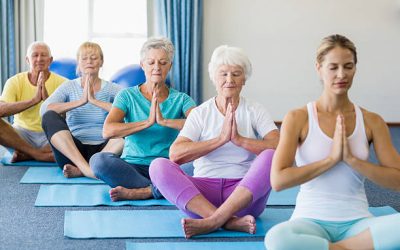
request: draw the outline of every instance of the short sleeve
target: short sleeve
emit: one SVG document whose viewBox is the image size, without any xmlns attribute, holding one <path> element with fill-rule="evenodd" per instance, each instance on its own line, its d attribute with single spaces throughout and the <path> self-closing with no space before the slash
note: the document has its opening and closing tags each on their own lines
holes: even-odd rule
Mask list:
<svg viewBox="0 0 400 250">
<path fill-rule="evenodd" d="M 190 113 L 185 122 L 184 126 L 180 132 L 178 136 L 182 136 L 187 138 L 193 141 L 199 141 L 200 139 L 201 133 L 203 129 L 204 125 L 203 120 L 200 115 L 199 110 L 195 107 Z"/>
<path fill-rule="evenodd" d="M 128 103 L 130 103 L 127 97 L 128 89 L 123 89 L 125 90 L 120 91 L 117 93 L 113 102 L 112 106 L 117 108 L 121 110 L 126 114 L 128 111 Z"/>
<path fill-rule="evenodd" d="M 262 138 L 266 135 L 273 130 L 277 129 L 277 127 L 268 111 L 261 105 L 257 105 L 255 111 L 256 116 L 255 114 L 256 119 L 255 120 L 256 130 L 259 136 Z"/>
<path fill-rule="evenodd" d="M 17 87 L 15 83 L 10 79 L 8 80 L 7 80 L 4 86 L 2 94 L 0 98 L 0 101 L 8 102 L 9 103 L 16 102 L 17 100 Z"/>
<path fill-rule="evenodd" d="M 196 104 L 192 98 L 188 95 L 184 93 L 183 94 L 183 98 L 182 113 L 185 115 L 187 111 L 191 108 L 195 107 L 196 105 Z"/>
</svg>

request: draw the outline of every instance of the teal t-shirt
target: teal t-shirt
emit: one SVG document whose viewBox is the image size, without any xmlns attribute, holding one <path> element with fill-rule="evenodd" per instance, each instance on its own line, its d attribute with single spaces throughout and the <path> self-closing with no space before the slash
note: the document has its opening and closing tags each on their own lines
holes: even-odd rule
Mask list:
<svg viewBox="0 0 400 250">
<path fill-rule="evenodd" d="M 150 127 L 125 137 L 125 142 L 123 151 L 121 158 L 129 163 L 133 164 L 150 165 L 151 161 L 159 157 L 169 158 L 169 148 L 178 135 L 179 131 L 171 128 L 161 126 L 158 124 L 154 124 Z M 124 121 L 127 123 L 147 120 L 150 112 L 151 102 L 144 97 L 140 91 L 138 86 L 120 90 L 113 103 L 113 107 L 121 109 L 125 114 Z M 166 100 L 159 104 L 161 112 L 164 118 L 169 119 L 184 119 L 186 111 L 195 106 L 193 99 L 186 94 L 173 89 L 169 87 L 169 94 Z"/>
</svg>

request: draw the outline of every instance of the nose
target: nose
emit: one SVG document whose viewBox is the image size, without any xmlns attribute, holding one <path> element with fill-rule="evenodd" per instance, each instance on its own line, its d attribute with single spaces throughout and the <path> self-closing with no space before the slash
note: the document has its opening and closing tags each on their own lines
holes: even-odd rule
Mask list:
<svg viewBox="0 0 400 250">
<path fill-rule="evenodd" d="M 346 72 L 344 68 L 340 67 L 338 70 L 337 75 L 338 78 L 344 78 L 346 76 Z"/>
</svg>

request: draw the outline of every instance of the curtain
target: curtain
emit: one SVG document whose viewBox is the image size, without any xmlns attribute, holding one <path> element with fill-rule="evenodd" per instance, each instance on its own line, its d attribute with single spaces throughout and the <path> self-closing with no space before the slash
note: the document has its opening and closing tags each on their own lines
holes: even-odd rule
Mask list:
<svg viewBox="0 0 400 250">
<path fill-rule="evenodd" d="M 15 44 L 14 27 L 14 0 L 1 0 L 0 11 L 1 28 L 0 31 L 0 77 L 0 92 L 1 92 L 6 81 L 10 76 L 14 75 L 16 71 L 15 58 L 15 53 L 16 53 L 14 45 Z"/>
<path fill-rule="evenodd" d="M 16 68 L 18 72 L 24 71 L 28 71 L 28 66 L 25 61 L 27 47 L 34 41 L 39 41 L 43 40 L 44 6 L 44 0 L 14 0 L 15 7 L 14 11 L 15 19 L 15 33 L 16 61 Z"/>
<path fill-rule="evenodd" d="M 202 30 L 203 8 L 203 0 L 156 0 L 154 6 L 157 19 L 155 28 L 159 34 L 167 37 L 171 40 L 175 47 L 175 52 L 173 65 L 171 75 L 171 81 L 173 86 L 179 91 L 189 94 L 198 104 L 201 103 L 201 94 L 202 70 L 201 66 L 202 60 Z"/>
</svg>

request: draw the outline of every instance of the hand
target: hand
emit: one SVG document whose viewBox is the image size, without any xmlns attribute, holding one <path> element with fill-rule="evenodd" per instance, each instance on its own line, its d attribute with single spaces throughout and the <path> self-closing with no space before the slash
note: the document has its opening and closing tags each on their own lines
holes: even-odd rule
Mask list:
<svg viewBox="0 0 400 250">
<path fill-rule="evenodd" d="M 87 91 L 87 96 L 88 102 L 92 103 L 96 100 L 94 92 L 94 87 L 93 78 L 94 77 L 90 76 L 88 78 L 87 86 L 88 84 Z"/>
<path fill-rule="evenodd" d="M 32 102 L 35 104 L 40 103 L 38 102 L 42 101 L 42 85 L 38 80 L 37 85 L 37 90 L 35 95 L 32 99 Z"/>
<path fill-rule="evenodd" d="M 330 156 L 331 160 L 333 160 L 334 165 L 343 159 L 343 136 L 346 136 L 346 132 L 345 134 L 343 123 L 344 125 L 343 117 L 342 115 L 338 115 L 336 121 L 336 125 L 333 138 L 333 143 L 331 152 Z"/>
<path fill-rule="evenodd" d="M 147 122 L 148 120 L 148 125 L 149 127 L 156 123 L 156 110 L 158 105 L 156 93 L 154 91 L 153 94 L 151 103 L 150 112 Z"/>
<path fill-rule="evenodd" d="M 227 107 L 227 108 L 224 121 L 223 124 L 219 138 L 222 141 L 220 142 L 226 143 L 230 141 L 231 140 L 232 128 L 233 115 L 232 112 L 232 106 L 230 102 Z"/>
<path fill-rule="evenodd" d="M 38 85 L 42 86 L 41 87 L 41 98 L 43 101 L 47 99 L 48 97 L 48 93 L 46 88 L 45 85 L 44 73 L 41 71 L 39 74 L 38 81 Z"/>
<path fill-rule="evenodd" d="M 232 114 L 232 126 L 231 137 L 230 139 L 235 145 L 240 146 L 240 142 L 241 138 L 242 138 L 238 132 L 236 120 L 235 113 L 235 111 L 233 111 Z"/>
<path fill-rule="evenodd" d="M 156 111 L 156 123 L 162 126 L 164 126 L 165 120 L 163 116 L 162 117 L 161 109 L 158 103 L 158 102 L 157 100 Z"/>
<path fill-rule="evenodd" d="M 352 154 L 345 131 L 346 131 L 345 126 L 344 120 L 343 122 L 343 140 L 342 138 L 343 144 L 343 159 L 347 164 L 351 165 L 350 163 L 354 158 L 354 156 Z"/>
<path fill-rule="evenodd" d="M 81 99 L 82 103 L 82 105 L 86 104 L 88 101 L 88 96 L 90 80 L 90 75 L 84 75 L 82 79 L 85 83 L 83 89 L 83 94 Z"/>
</svg>

